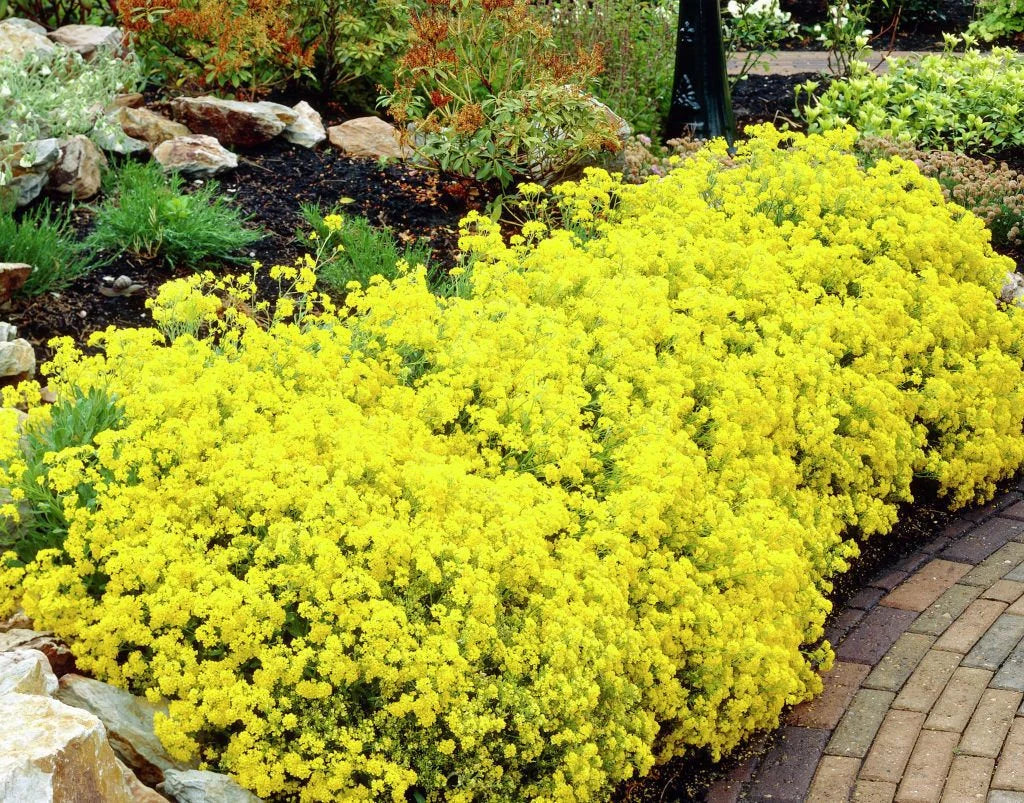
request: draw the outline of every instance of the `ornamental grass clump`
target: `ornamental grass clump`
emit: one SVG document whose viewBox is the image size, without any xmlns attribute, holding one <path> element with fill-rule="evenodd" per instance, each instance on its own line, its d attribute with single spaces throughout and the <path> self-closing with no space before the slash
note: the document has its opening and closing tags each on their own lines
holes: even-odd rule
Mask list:
<svg viewBox="0 0 1024 803">
<path fill-rule="evenodd" d="M 915 477 L 929 477 L 955 506 L 986 497 L 1024 462 L 1024 312 L 997 302 L 1009 260 L 992 252 L 983 222 L 953 204 L 908 161 L 883 159 L 865 172 L 852 153 L 853 131 L 803 137 L 763 127 L 730 158 L 723 142 L 709 146 L 662 179 L 631 187 L 598 170 L 547 195 L 536 184 L 524 187 L 528 206 L 558 208 L 564 228 L 531 219 L 507 244 L 491 220 L 472 214 L 464 223 L 461 245 L 473 255 L 462 296 L 434 296 L 421 267 L 350 293 L 342 310 L 314 296 L 316 257 L 270 273 L 295 289 L 276 310 L 253 300 L 253 280 L 193 275 L 166 285 L 152 309 L 159 329 L 107 331 L 88 355 L 64 341 L 48 371 L 60 399 L 86 398 L 97 387 L 116 405 L 116 425 L 46 454 L 38 481 L 12 409 L 0 411 L 4 476 L 17 504 L 27 482 L 42 483 L 62 502 L 68 529 L 59 546 L 6 557 L 0 576 L 0 614 L 16 607 L 73 644 L 78 666 L 98 677 L 169 703 L 156 731 L 174 756 L 200 758 L 263 797 L 284 800 L 571 801 L 607 799 L 615 785 L 673 756 L 704 748 L 717 757 L 757 729 L 776 726 L 783 707 L 812 697 L 833 657 L 822 639 L 831 579 L 858 552 L 854 537 L 879 537 L 890 529 Z M 23 433 L 47 433 L 53 408 L 32 406 Z"/>
<path fill-rule="evenodd" d="M 95 209 L 95 227 L 84 243 L 87 248 L 108 254 L 127 254 L 144 259 L 159 259 L 169 266 L 183 265 L 197 269 L 210 262 L 239 262 L 244 260 L 239 251 L 263 238 L 263 232 L 246 226 L 246 219 L 219 190 L 218 182 L 210 181 L 186 194 L 184 180 L 177 174 L 166 175 L 158 164 L 129 162 L 105 177 L 105 201 Z"/>
<path fill-rule="evenodd" d="M 75 240 L 71 207 L 55 208 L 45 200 L 18 214 L 7 204 L 0 203 L 0 262 L 31 264 L 33 270 L 19 293 L 34 296 L 65 287 L 78 277 L 88 273 L 100 263 Z"/>
</svg>

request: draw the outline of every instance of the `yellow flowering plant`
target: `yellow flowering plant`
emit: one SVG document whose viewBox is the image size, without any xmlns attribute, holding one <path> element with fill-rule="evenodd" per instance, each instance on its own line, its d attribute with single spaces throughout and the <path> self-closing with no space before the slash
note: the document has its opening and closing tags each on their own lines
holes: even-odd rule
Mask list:
<svg viewBox="0 0 1024 803">
<path fill-rule="evenodd" d="M 440 297 L 430 293 L 423 268 L 353 289 L 337 314 L 311 304 L 300 321 L 269 309 L 263 320 L 225 302 L 223 289 L 172 282 L 155 302 L 161 328 L 171 333 L 176 314 L 205 324 L 173 331 L 173 338 L 152 330 L 110 330 L 97 338 L 102 354 L 86 354 L 63 342 L 48 370 L 61 400 L 101 387 L 118 408 L 117 424 L 46 456 L 40 479 L 62 501 L 67 527 L 63 542 L 8 561 L 0 572 L 0 608 L 22 607 L 73 645 L 79 666 L 107 681 L 170 702 L 167 716 L 157 717 L 159 738 L 176 755 L 231 773 L 241 784 L 266 798 L 324 800 L 579 801 L 605 799 L 619 782 L 697 748 L 719 756 L 753 731 L 774 726 L 786 706 L 821 690 L 816 669 L 830 666 L 831 648 L 822 641 L 831 578 L 858 552 L 854 536 L 887 533 L 916 476 L 930 475 L 955 506 L 987 497 L 1024 459 L 1024 317 L 997 302 L 1008 261 L 993 253 L 982 221 L 943 199 L 940 187 L 905 160 L 886 157 L 865 172 L 852 154 L 849 130 L 803 137 L 762 127 L 730 158 L 718 142 L 640 187 L 595 170 L 550 198 L 570 227 L 538 225 L 506 243 L 491 220 L 471 214 L 460 245 L 473 255 L 461 293 Z M 4 419 L 1 444 L 6 481 L 16 489 L 28 476 L 15 418 Z M 51 412 L 32 406 L 24 431 L 44 432 Z M 311 291 L 307 263 L 280 274 Z"/>
</svg>

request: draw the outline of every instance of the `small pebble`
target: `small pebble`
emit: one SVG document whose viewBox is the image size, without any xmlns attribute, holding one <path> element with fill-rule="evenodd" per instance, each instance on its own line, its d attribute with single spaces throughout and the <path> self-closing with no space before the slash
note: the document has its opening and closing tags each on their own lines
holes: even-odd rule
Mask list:
<svg viewBox="0 0 1024 803">
<path fill-rule="evenodd" d="M 85 310 L 79 310 L 78 315 L 81 319 L 85 319 L 88 315 L 87 311 Z"/>
</svg>

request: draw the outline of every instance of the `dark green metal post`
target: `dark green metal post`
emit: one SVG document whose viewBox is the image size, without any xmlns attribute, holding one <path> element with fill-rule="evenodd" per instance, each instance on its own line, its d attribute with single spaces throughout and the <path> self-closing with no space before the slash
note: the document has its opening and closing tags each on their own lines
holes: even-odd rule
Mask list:
<svg viewBox="0 0 1024 803">
<path fill-rule="evenodd" d="M 731 145 L 735 137 L 735 121 L 732 109 L 721 23 L 720 0 L 680 0 L 677 34 L 675 74 L 667 131 L 670 137 L 677 137 L 688 131 L 696 137 L 706 139 L 724 136 Z"/>
</svg>

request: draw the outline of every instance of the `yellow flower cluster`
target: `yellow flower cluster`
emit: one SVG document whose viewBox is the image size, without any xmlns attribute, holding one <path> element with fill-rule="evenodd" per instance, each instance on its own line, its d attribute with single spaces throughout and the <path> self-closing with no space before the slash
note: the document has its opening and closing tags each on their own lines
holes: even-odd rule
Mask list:
<svg viewBox="0 0 1024 803">
<path fill-rule="evenodd" d="M 822 637 L 830 579 L 857 550 L 843 534 L 887 532 L 916 475 L 933 476 L 956 505 L 985 497 L 1024 461 L 1024 316 L 996 302 L 1008 261 L 992 253 L 982 221 L 943 201 L 940 187 L 902 159 L 859 170 L 848 131 L 805 137 L 763 128 L 731 158 L 714 144 L 662 179 L 630 187 L 597 170 L 550 196 L 565 225 L 532 225 L 512 244 L 480 216 L 465 221 L 466 294 L 442 299 L 429 293 L 422 268 L 353 293 L 343 313 L 308 311 L 299 325 L 268 313 L 267 326 L 206 298 L 203 282 L 169 284 L 155 305 L 163 331 L 108 331 L 99 357 L 62 346 L 51 369 L 58 393 L 101 387 L 124 409 L 121 423 L 85 446 L 50 456 L 46 481 L 64 501 L 68 530 L 63 546 L 0 573 L 0 597 L 73 642 L 80 667 L 112 682 L 171 700 L 158 734 L 175 754 L 199 756 L 260 795 L 316 800 L 579 801 L 605 798 L 614 785 L 676 754 L 703 747 L 718 755 L 821 689 L 815 670 L 833 659 Z M 9 473 L 20 466 L 13 418 L 3 445 Z M 26 427 L 44 428 L 48 413 L 33 409 Z M 302 265 L 290 277 L 309 287 Z"/>
</svg>

